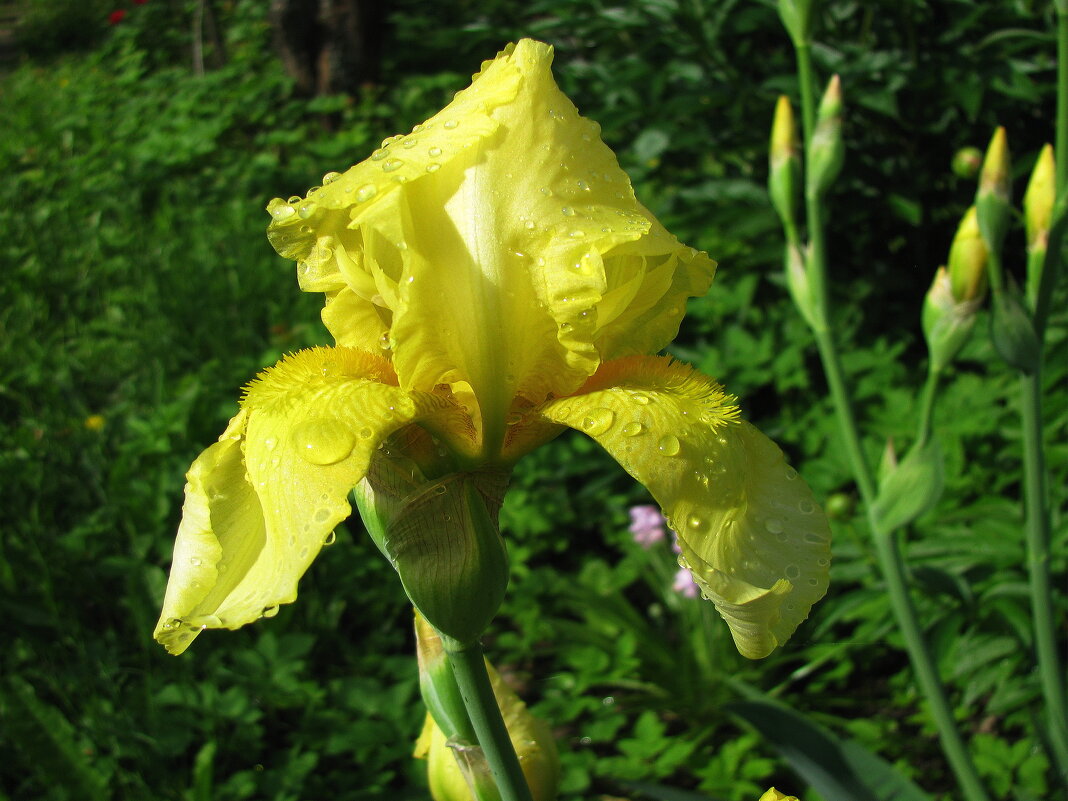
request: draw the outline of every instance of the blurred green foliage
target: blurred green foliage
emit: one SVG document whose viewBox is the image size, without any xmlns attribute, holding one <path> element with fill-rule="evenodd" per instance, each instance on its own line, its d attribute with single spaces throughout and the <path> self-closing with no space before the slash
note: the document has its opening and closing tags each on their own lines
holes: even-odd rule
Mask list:
<svg viewBox="0 0 1068 801">
<path fill-rule="evenodd" d="M 759 426 L 781 444 L 821 498 L 835 497 L 835 560 L 831 593 L 785 649 L 759 664 L 740 659 L 710 607 L 670 592 L 674 561 L 666 545 L 644 552 L 628 539 L 626 507 L 649 499 L 590 440 L 564 437 L 520 463 L 502 518 L 515 565 L 510 597 L 487 645 L 492 659 L 555 729 L 562 746 L 566 800 L 623 793 L 620 782 L 657 782 L 735 801 L 755 798 L 771 784 L 812 799 L 755 733 L 740 729 L 722 710 L 743 680 L 869 747 L 937 797 L 951 798 L 952 782 L 919 702 L 850 484 L 812 344 L 782 285 L 778 225 L 765 193 L 765 147 L 775 97 L 795 89 L 791 51 L 772 2 L 652 0 L 617 5 L 573 0 L 394 2 L 386 31 L 381 82 L 348 95 L 298 100 L 272 51 L 264 2 L 216 2 L 229 60 L 201 77 L 191 70 L 192 3 L 34 3 L 21 19 L 22 60 L 0 76 L 0 257 L 0 616 L 6 646 L 0 658 L 0 796 L 16 799 L 425 799 L 423 768 L 408 757 L 423 718 L 412 655 L 411 615 L 396 577 L 353 520 L 302 581 L 300 602 L 248 630 L 201 637 L 188 655 L 174 659 L 150 641 L 180 510 L 183 471 L 235 410 L 239 386 L 286 351 L 327 340 L 315 307 L 264 239 L 267 199 L 299 193 L 435 111 L 505 42 L 528 34 L 556 45 L 558 80 L 583 113 L 599 121 L 645 203 L 683 240 L 708 250 L 722 265 L 710 295 L 694 301 L 673 353 L 723 380 Z M 959 147 L 984 143 L 996 122 L 1006 125 L 1021 175 L 1052 131 L 1053 44 L 1047 7 L 1022 0 L 858 3 L 824 2 L 814 54 L 822 77 L 839 71 L 846 91 L 847 162 L 829 209 L 836 332 L 853 344 L 844 363 L 873 457 L 889 438 L 908 444 L 924 359 L 918 322 L 921 299 L 975 187 L 949 170 Z M 945 497 L 919 521 L 908 548 L 916 599 L 980 768 L 1000 796 L 1021 801 L 1051 797 L 1050 770 L 1030 722 L 1036 708 L 1019 503 L 1019 439 L 1014 380 L 977 335 L 948 383 L 935 422 L 947 460 Z M 1068 342 L 1063 289 L 1051 329 L 1046 412 L 1055 522 L 1054 573 L 1064 574 Z M 1008 251 L 1022 253 L 1022 235 L 1013 230 Z M 110 27 L 106 15 L 121 6 L 128 14 Z"/>
</svg>

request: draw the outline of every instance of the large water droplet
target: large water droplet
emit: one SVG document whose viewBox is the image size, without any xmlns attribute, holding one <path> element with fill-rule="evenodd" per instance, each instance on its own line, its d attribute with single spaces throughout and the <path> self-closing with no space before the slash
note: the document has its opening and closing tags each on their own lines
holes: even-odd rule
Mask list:
<svg viewBox="0 0 1068 801">
<path fill-rule="evenodd" d="M 583 431 L 591 436 L 597 436 L 607 431 L 612 425 L 615 418 L 615 414 L 612 410 L 605 408 L 597 408 L 590 411 L 583 419 L 581 425 Z"/>
<path fill-rule="evenodd" d="M 322 179 L 322 183 L 324 186 L 329 184 L 341 177 L 341 173 L 332 171 L 325 174 Z"/>
<path fill-rule="evenodd" d="M 673 435 L 670 434 L 662 436 L 658 442 L 658 450 L 663 454 L 667 456 L 677 456 L 681 449 L 681 445 L 679 439 Z"/>
<path fill-rule="evenodd" d="M 384 148 L 380 148 L 375 150 L 370 156 L 371 160 L 379 161 L 383 159 L 388 155 L 388 151 Z"/>
<path fill-rule="evenodd" d="M 281 221 L 290 218 L 295 213 L 295 209 L 291 205 L 285 204 L 281 204 L 271 209 L 271 214 L 274 220 Z"/>
<path fill-rule="evenodd" d="M 308 462 L 318 465 L 328 465 L 336 463 L 347 457 L 353 449 L 354 439 L 349 429 L 336 420 L 318 418 L 303 422 L 294 429 L 293 443 L 302 457 Z"/>
<path fill-rule="evenodd" d="M 377 193 L 377 187 L 373 184 L 365 184 L 357 189 L 355 199 L 356 197 L 357 202 L 365 202 L 374 197 Z"/>
<path fill-rule="evenodd" d="M 313 215 L 317 209 L 317 204 L 313 201 L 306 201 L 299 206 L 298 214 L 301 219 L 307 219 Z"/>
<path fill-rule="evenodd" d="M 634 393 L 629 396 L 633 401 L 641 405 L 645 405 L 649 404 L 651 400 L 649 396 L 641 393 Z"/>
<path fill-rule="evenodd" d="M 639 422 L 636 421 L 625 424 L 620 431 L 626 436 L 635 436 L 640 435 L 644 430 L 644 426 Z"/>
</svg>

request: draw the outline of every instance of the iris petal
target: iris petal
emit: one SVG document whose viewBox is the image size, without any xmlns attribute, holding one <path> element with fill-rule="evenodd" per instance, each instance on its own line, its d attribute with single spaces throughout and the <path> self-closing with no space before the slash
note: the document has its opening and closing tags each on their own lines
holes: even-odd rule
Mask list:
<svg viewBox="0 0 1068 801">
<path fill-rule="evenodd" d="M 808 487 L 786 463 L 780 451 L 767 437 L 737 417 L 737 408 L 717 384 L 686 366 L 659 357 L 630 357 L 605 364 L 575 395 L 548 402 L 538 410 L 545 419 L 584 431 L 610 452 L 629 473 L 646 486 L 661 505 L 678 536 L 683 558 L 699 586 L 727 622 L 740 652 L 748 658 L 761 658 L 785 642 L 827 589 L 830 530 Z"/>
<path fill-rule="evenodd" d="M 345 348 L 316 348 L 285 358 L 249 386 L 240 411 L 221 438 L 198 458 L 189 471 L 185 502 L 164 607 L 154 636 L 173 653 L 183 652 L 203 628 L 237 628 L 295 600 L 297 583 L 337 524 L 351 514 L 347 494 L 365 476 L 372 455 L 387 435 L 412 422 L 453 413 L 446 399 L 426 393 L 410 393 L 399 388 L 389 363 L 380 357 Z"/>
</svg>

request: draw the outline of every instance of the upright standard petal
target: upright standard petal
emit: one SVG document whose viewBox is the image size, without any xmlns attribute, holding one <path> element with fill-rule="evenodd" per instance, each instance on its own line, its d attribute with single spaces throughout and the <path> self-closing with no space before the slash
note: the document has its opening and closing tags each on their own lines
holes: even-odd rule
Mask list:
<svg viewBox="0 0 1068 801">
<path fill-rule="evenodd" d="M 809 488 L 785 462 L 780 450 L 755 428 L 738 419 L 736 406 L 717 384 L 682 364 L 658 357 L 631 357 L 606 364 L 574 396 L 552 400 L 538 410 L 546 419 L 584 431 L 609 451 L 629 473 L 646 486 L 662 506 L 671 526 L 677 531 L 683 560 L 705 596 L 714 603 L 730 628 L 740 654 L 759 659 L 786 641 L 827 589 L 830 554 L 830 529 Z"/>
<path fill-rule="evenodd" d="M 329 293 L 324 318 L 340 344 L 388 349 L 403 388 L 427 389 L 445 382 L 470 410 L 487 458 L 497 457 L 513 403 L 522 408 L 574 390 L 609 356 L 657 351 L 672 339 L 685 312 L 685 299 L 707 291 L 715 264 L 704 254 L 681 245 L 635 200 L 628 178 L 600 138 L 597 124 L 583 119 L 551 79 L 551 47 L 525 39 L 490 61 L 449 106 L 406 136 L 387 139 L 370 159 L 327 181 L 303 199 L 272 201 L 269 238 L 281 254 L 298 260 L 302 288 Z M 356 317 L 374 324 L 349 325 Z"/>
<path fill-rule="evenodd" d="M 186 498 L 162 614 L 154 635 L 171 653 L 181 653 L 204 628 L 235 628 L 276 611 L 278 605 L 296 600 L 296 585 L 338 523 L 351 513 L 346 495 L 365 476 L 372 455 L 384 438 L 407 424 L 453 413 L 446 398 L 399 389 L 389 363 L 380 357 L 345 348 L 318 348 L 293 354 L 262 373 L 247 389 L 240 413 L 234 417 L 223 436 L 194 462 L 187 476 Z"/>
</svg>

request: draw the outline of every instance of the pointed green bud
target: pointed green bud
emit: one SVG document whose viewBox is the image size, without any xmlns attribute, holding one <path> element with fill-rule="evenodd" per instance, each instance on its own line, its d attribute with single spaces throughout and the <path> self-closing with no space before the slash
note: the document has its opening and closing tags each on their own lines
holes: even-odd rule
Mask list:
<svg viewBox="0 0 1068 801">
<path fill-rule="evenodd" d="M 887 468 L 886 475 L 880 480 L 878 494 L 873 508 L 874 516 L 878 521 L 881 532 L 885 534 L 912 521 L 933 507 L 942 493 L 944 476 L 943 457 L 937 439 L 931 438 L 927 442 L 914 445 L 900 462 Z"/>
<path fill-rule="evenodd" d="M 811 39 L 815 0 L 779 0 L 778 7 L 780 18 L 795 45 L 807 44 Z"/>
<path fill-rule="evenodd" d="M 817 329 L 820 318 L 817 302 L 812 289 L 805 257 L 800 248 L 788 243 L 785 249 L 784 267 L 788 289 L 800 313 L 811 328 Z"/>
<path fill-rule="evenodd" d="M 449 739 L 456 738 L 472 742 L 476 740 L 461 693 L 441 642 L 440 634 L 430 625 L 422 614 L 415 609 L 415 630 L 420 692 L 429 712 L 439 727 Z"/>
<path fill-rule="evenodd" d="M 981 300 L 967 300 L 959 302 L 955 300 L 949 275 L 945 267 L 940 267 L 925 297 L 922 315 L 922 325 L 930 356 L 930 369 L 934 372 L 940 372 L 954 359 L 970 336 Z"/>
<path fill-rule="evenodd" d="M 1037 367 L 1040 351 L 1040 345 L 1030 316 L 1024 308 L 1017 296 L 1017 291 L 1010 287 L 993 295 L 993 314 L 991 318 L 991 337 L 996 350 L 1009 365 L 1025 374 L 1032 374 Z"/>
<path fill-rule="evenodd" d="M 795 226 L 795 209 L 799 198 L 800 168 L 800 158 L 796 126 L 792 107 L 787 97 L 783 94 L 778 100 L 775 111 L 769 150 L 769 193 L 772 203 L 785 227 L 789 228 Z"/>
<path fill-rule="evenodd" d="M 834 75 L 829 82 L 818 108 L 815 128 L 809 146 L 808 156 L 807 191 L 810 196 L 817 196 L 826 192 L 840 172 L 844 158 L 844 147 L 841 130 L 843 109 L 841 83 L 838 75 Z"/>
<path fill-rule="evenodd" d="M 497 612 L 507 586 L 509 569 L 507 553 L 496 522 L 507 484 L 507 474 L 495 471 L 450 474 L 436 481 L 410 480 L 408 470 L 398 470 L 389 459 L 374 459 L 367 477 L 353 491 L 356 502 L 369 533 L 396 569 L 410 600 L 436 629 L 461 643 L 470 643 L 483 632 Z"/>
<path fill-rule="evenodd" d="M 967 211 L 960 222 L 949 252 L 948 267 L 953 299 L 957 303 L 975 300 L 981 300 L 986 290 L 986 268 L 988 257 L 988 251 L 980 231 L 976 207 L 972 206 Z"/>
<path fill-rule="evenodd" d="M 976 205 L 980 230 L 989 250 L 999 254 L 1010 218 L 1011 180 L 1011 165 L 1005 129 L 998 126 L 987 149 L 980 176 L 979 187 L 976 196 Z"/>
</svg>

